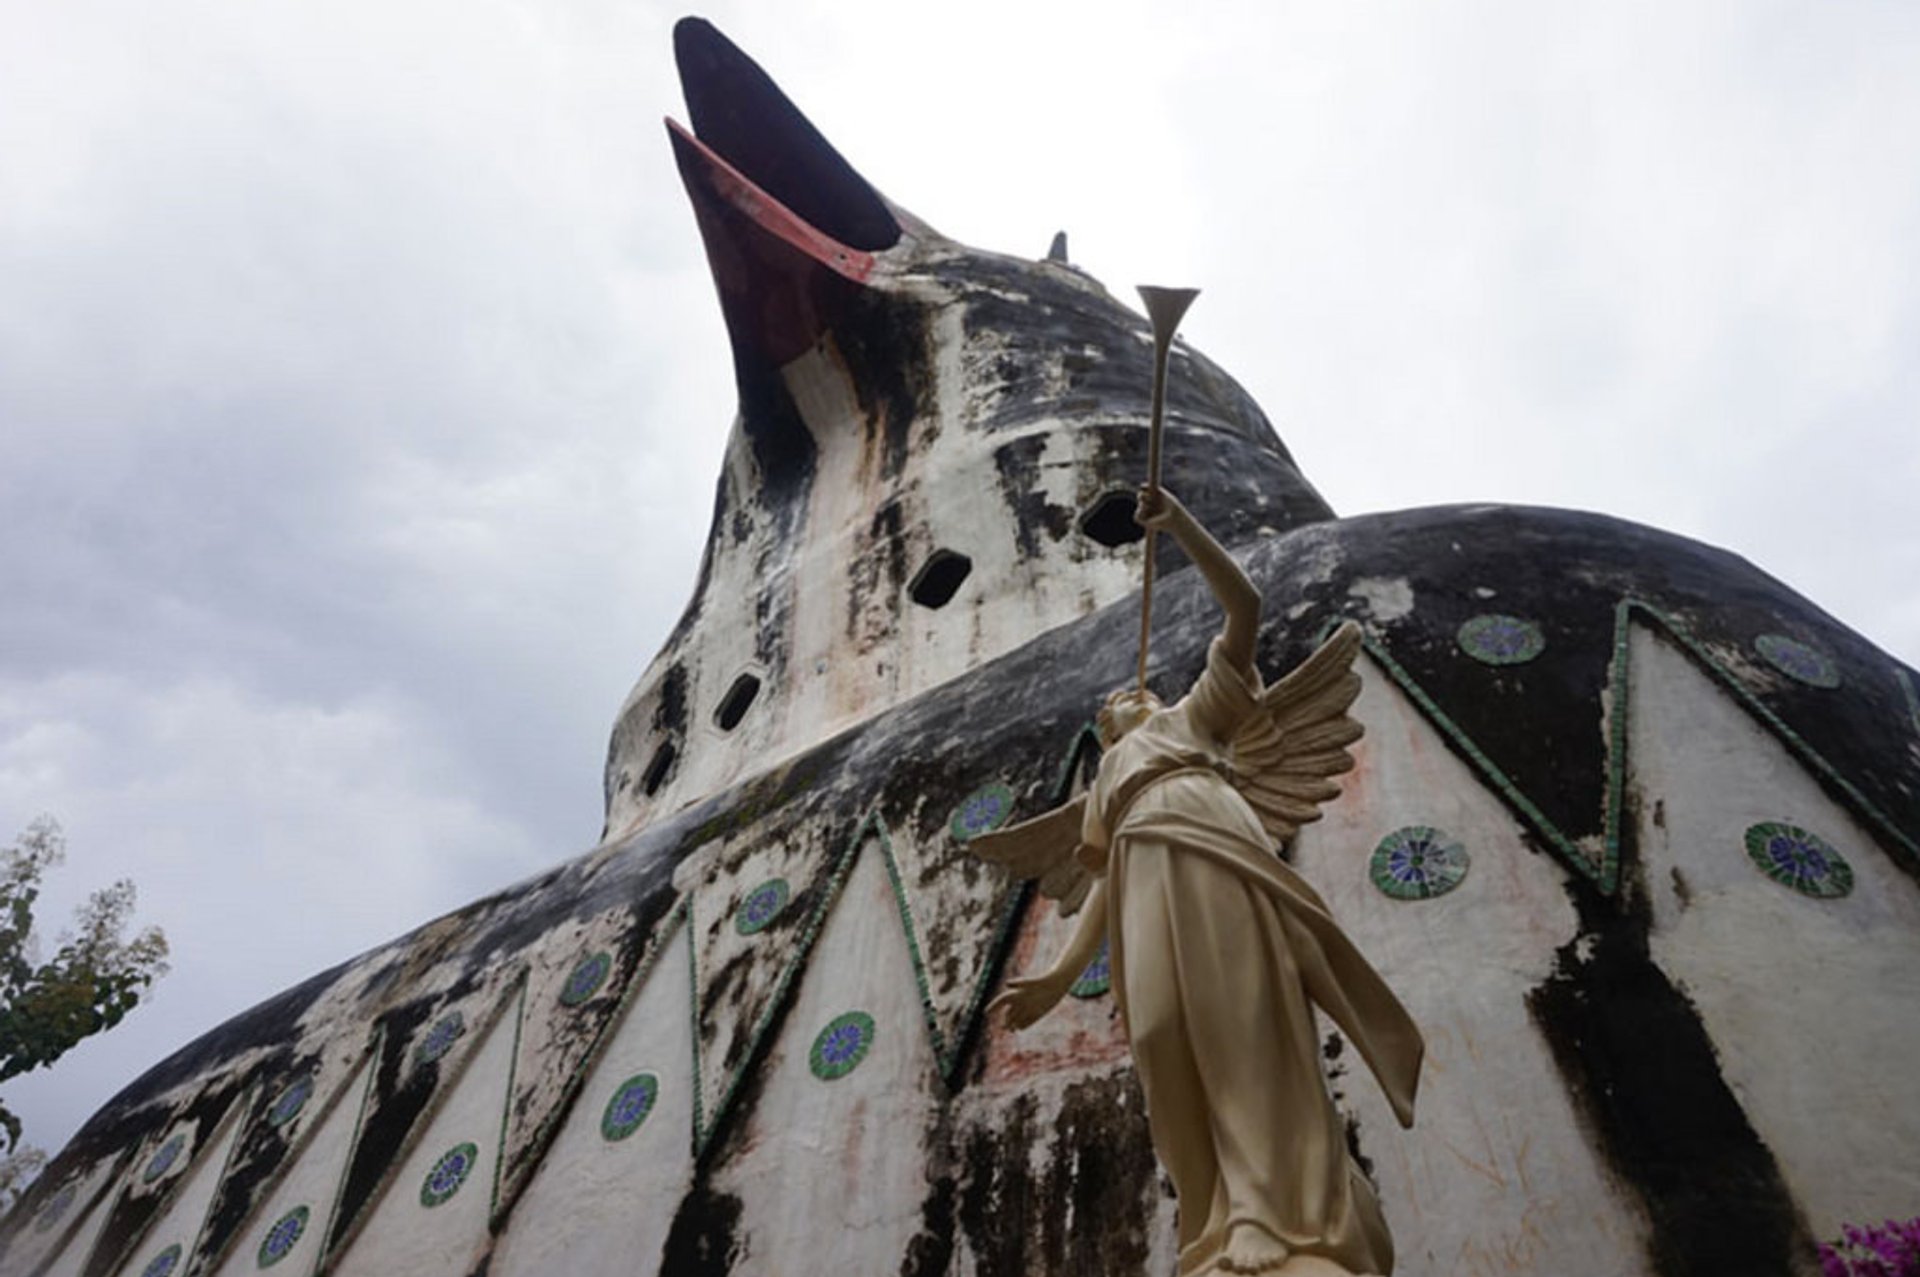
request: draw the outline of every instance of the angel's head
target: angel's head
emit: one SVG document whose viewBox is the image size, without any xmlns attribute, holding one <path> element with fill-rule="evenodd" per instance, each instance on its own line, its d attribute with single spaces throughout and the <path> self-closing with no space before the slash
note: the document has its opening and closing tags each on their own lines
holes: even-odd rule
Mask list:
<svg viewBox="0 0 1920 1277">
<path fill-rule="evenodd" d="M 1163 707 L 1163 703 L 1151 690 L 1127 685 L 1108 694 L 1096 718 L 1097 730 L 1103 747 L 1109 747 L 1148 718 L 1153 713 Z"/>
</svg>

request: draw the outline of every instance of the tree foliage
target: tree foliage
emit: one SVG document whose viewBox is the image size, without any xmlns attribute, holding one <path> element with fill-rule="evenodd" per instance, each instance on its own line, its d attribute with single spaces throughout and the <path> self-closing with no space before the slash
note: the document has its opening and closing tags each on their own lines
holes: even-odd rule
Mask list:
<svg viewBox="0 0 1920 1277">
<path fill-rule="evenodd" d="M 57 821 L 41 816 L 0 853 L 0 1081 L 51 1064 L 77 1043 L 116 1024 L 137 1004 L 145 990 L 166 971 L 167 943 L 159 928 L 150 927 L 125 937 L 135 906 L 135 886 L 123 879 L 95 892 L 75 911 L 72 929 L 58 935 L 52 956 L 41 962 L 34 913 L 45 872 L 65 859 L 65 840 Z M 0 1130 L 10 1151 L 18 1143 L 20 1120 L 0 1102 Z"/>
</svg>

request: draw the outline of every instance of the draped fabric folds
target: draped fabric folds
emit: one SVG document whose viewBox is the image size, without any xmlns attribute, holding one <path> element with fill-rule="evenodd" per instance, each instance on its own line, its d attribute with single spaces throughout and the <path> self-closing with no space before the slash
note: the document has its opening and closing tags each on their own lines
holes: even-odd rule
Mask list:
<svg viewBox="0 0 1920 1277">
<path fill-rule="evenodd" d="M 1198 1273 L 1219 1257 L 1236 1225 L 1256 1225 L 1297 1253 L 1323 1255 L 1358 1273 L 1390 1273 L 1393 1247 L 1372 1190 L 1348 1153 L 1343 1123 L 1327 1093 L 1312 1007 L 1318 1006 L 1346 1035 L 1375 1074 L 1402 1125 L 1410 1124 L 1424 1044 L 1403 1006 L 1334 922 L 1318 894 L 1277 856 L 1259 818 L 1232 783 L 1231 744 L 1239 728 L 1261 708 L 1258 674 L 1227 663 L 1216 640 L 1205 671 L 1187 696 L 1125 735 L 1105 753 L 1082 818 L 1082 856 L 1107 877 L 1107 927 L 1115 990 L 1148 1106 L 1153 1142 L 1180 1198 L 1180 1274 Z"/>
</svg>

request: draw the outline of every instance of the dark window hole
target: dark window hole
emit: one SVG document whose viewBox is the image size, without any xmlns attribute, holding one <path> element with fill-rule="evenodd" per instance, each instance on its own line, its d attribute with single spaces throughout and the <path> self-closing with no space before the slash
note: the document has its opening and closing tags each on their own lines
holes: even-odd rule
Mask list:
<svg viewBox="0 0 1920 1277">
<path fill-rule="evenodd" d="M 944 606 L 948 603 L 971 572 L 972 564 L 969 557 L 950 550 L 940 549 L 933 554 L 915 575 L 909 585 L 909 595 L 914 602 L 926 607 L 936 609 Z"/>
<path fill-rule="evenodd" d="M 741 674 L 733 683 L 715 711 L 715 723 L 724 731 L 730 731 L 737 726 L 757 696 L 761 686 L 760 680 L 754 674 Z"/>
<path fill-rule="evenodd" d="M 1134 492 L 1114 491 L 1104 495 L 1080 517 L 1079 526 L 1086 536 L 1110 548 L 1141 541 L 1146 533 L 1135 520 L 1136 498 Z"/>
<path fill-rule="evenodd" d="M 656 794 L 665 782 L 677 757 L 677 751 L 672 741 L 661 743 L 642 776 L 642 786 L 645 794 L 650 797 Z"/>
</svg>

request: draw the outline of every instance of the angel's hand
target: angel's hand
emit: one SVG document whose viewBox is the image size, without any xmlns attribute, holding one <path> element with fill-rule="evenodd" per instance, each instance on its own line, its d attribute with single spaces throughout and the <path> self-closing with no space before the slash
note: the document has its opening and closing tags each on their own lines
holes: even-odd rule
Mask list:
<svg viewBox="0 0 1920 1277">
<path fill-rule="evenodd" d="M 1169 530 L 1186 511 L 1176 497 L 1164 488 L 1153 485 L 1143 485 L 1136 493 L 1136 509 L 1134 515 L 1136 523 L 1143 527 L 1159 530 Z"/>
<path fill-rule="evenodd" d="M 989 1016 L 1004 1006 L 1007 1013 L 1007 1023 L 1013 1030 L 1021 1030 L 1036 1022 L 1051 1010 L 1071 988 L 1071 979 L 1062 979 L 1053 971 L 1037 976 L 1016 978 L 1007 982 L 1005 989 L 988 1007 Z"/>
</svg>

